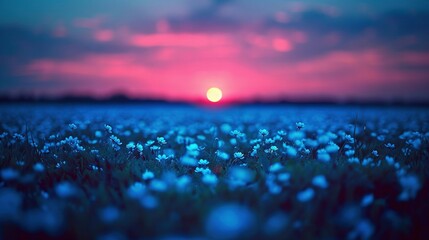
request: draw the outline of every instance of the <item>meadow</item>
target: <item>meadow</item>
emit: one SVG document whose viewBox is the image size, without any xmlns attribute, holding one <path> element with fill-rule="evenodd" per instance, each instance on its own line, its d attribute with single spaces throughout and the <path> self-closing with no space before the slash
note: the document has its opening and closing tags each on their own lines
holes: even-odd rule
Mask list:
<svg viewBox="0 0 429 240">
<path fill-rule="evenodd" d="M 428 239 L 429 213 L 429 110 L 423 108 L 311 106 L 248 106 L 221 108 L 157 105 L 11 105 L 0 105 L 0 239 L 308 239 Z"/>
</svg>

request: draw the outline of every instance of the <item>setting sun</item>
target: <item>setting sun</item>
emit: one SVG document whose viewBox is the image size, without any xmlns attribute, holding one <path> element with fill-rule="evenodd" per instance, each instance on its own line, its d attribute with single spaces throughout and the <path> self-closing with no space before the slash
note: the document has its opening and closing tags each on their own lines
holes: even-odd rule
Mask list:
<svg viewBox="0 0 429 240">
<path fill-rule="evenodd" d="M 217 102 L 221 100 L 222 98 L 222 92 L 219 88 L 213 87 L 209 89 L 208 89 L 207 93 L 206 96 L 207 94 L 207 99 L 212 102 Z"/>
</svg>

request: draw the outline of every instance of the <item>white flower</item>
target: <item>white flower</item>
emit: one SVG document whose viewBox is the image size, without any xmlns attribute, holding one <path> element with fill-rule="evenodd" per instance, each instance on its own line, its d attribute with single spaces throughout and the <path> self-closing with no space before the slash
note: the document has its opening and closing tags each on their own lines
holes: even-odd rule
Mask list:
<svg viewBox="0 0 429 240">
<path fill-rule="evenodd" d="M 77 128 L 77 127 L 74 123 L 70 123 L 72 124 L 69 124 L 69 128 L 72 130 L 78 129 Z"/>
<path fill-rule="evenodd" d="M 234 158 L 239 159 L 244 159 L 244 154 L 240 152 L 235 152 L 234 154 Z"/>
</svg>

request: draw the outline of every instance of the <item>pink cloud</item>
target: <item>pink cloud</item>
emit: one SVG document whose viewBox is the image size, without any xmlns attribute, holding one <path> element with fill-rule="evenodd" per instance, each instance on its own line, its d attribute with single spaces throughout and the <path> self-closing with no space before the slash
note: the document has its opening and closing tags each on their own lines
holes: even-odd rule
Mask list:
<svg viewBox="0 0 429 240">
<path fill-rule="evenodd" d="M 168 21 L 164 19 L 163 19 L 156 21 L 156 28 L 157 32 L 162 33 L 168 32 L 170 30 L 170 26 Z"/>
<path fill-rule="evenodd" d="M 293 49 L 292 45 L 287 39 L 281 38 L 274 38 L 272 42 L 272 47 L 273 45 L 274 50 L 281 52 L 288 52 L 292 50 Z"/>
<path fill-rule="evenodd" d="M 108 42 L 112 40 L 114 36 L 113 31 L 106 29 L 102 29 L 100 30 L 96 30 L 93 34 L 94 39 L 99 42 Z"/>
<path fill-rule="evenodd" d="M 161 33 L 159 34 L 137 34 L 130 37 L 129 43 L 132 45 L 142 47 L 192 47 L 190 48 L 199 47 L 209 47 L 223 45 L 227 45 L 231 43 L 231 41 L 227 35 L 217 34 L 210 35 L 210 34 L 181 33 Z"/>
<path fill-rule="evenodd" d="M 249 49 L 245 51 L 232 41 L 229 45 L 216 45 L 209 48 L 184 48 L 189 42 L 176 44 L 164 42 L 169 47 L 160 47 L 149 54 L 132 53 L 128 54 L 90 54 L 78 59 L 68 60 L 40 59 L 34 61 L 21 70 L 21 74 L 45 81 L 63 82 L 64 89 L 77 92 L 93 92 L 97 94 L 104 94 L 122 90 L 134 96 L 152 96 L 173 99 L 193 100 L 203 98 L 207 88 L 217 86 L 223 89 L 226 100 L 239 100 L 252 99 L 256 97 L 269 98 L 284 96 L 299 98 L 306 98 L 328 96 L 341 99 L 356 98 L 391 98 L 397 96 L 408 96 L 410 92 L 417 91 L 427 85 L 428 71 L 409 71 L 396 67 L 405 64 L 416 65 L 429 60 L 427 53 L 407 52 L 400 58 L 393 54 L 379 50 L 371 49 L 360 51 L 334 51 L 320 57 L 299 62 L 277 63 L 262 65 L 246 57 L 257 51 L 256 58 L 262 61 L 271 55 L 265 52 L 275 53 L 272 49 L 264 48 Z M 390 89 L 385 92 L 383 88 Z"/>
<path fill-rule="evenodd" d="M 134 57 L 126 54 L 101 54 L 99 55 L 89 55 L 77 60 L 65 60 L 43 59 L 35 60 L 25 68 L 22 74 L 29 75 L 39 76 L 41 80 L 50 80 L 55 78 L 68 77 L 73 77 L 77 78 L 82 77 L 96 77 L 102 79 L 126 78 L 135 79 L 146 74 L 147 71 L 143 65 L 134 63 Z"/>
</svg>

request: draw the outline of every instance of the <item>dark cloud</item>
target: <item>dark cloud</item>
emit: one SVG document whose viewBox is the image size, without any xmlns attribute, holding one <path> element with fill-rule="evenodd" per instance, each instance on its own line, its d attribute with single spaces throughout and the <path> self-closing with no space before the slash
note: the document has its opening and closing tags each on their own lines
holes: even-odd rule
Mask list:
<svg viewBox="0 0 429 240">
<path fill-rule="evenodd" d="M 234 2 L 234 0 L 213 0 L 206 6 L 195 9 L 183 16 L 168 17 L 162 20 L 167 20 L 170 28 L 169 30 L 173 32 L 197 32 L 201 33 L 214 32 L 227 32 L 236 31 L 244 26 L 247 23 L 239 22 L 236 20 L 222 15 L 221 10 L 229 4 Z M 129 21 L 127 26 L 133 31 L 143 33 L 147 33 L 156 32 L 156 24 L 159 19 L 147 20 L 142 17 L 142 18 Z"/>
<path fill-rule="evenodd" d="M 113 43 L 104 43 L 96 42 L 91 39 L 78 39 L 66 36 L 60 38 L 52 36 L 51 32 L 47 31 L 43 31 L 39 32 L 20 27 L 4 26 L 0 28 L 0 34 L 2 37 L 0 40 L 0 57 L 5 58 L 18 58 L 22 60 L 30 60 L 36 58 L 64 58 L 68 59 L 78 57 L 83 54 L 94 53 L 109 53 L 122 52 L 126 51 L 128 47 Z"/>
<path fill-rule="evenodd" d="M 374 48 L 381 49 L 392 52 L 413 51 L 429 51 L 429 28 L 426 26 L 429 21 L 429 12 L 419 12 L 397 11 L 384 13 L 377 16 L 367 16 L 363 15 L 357 16 L 342 15 L 338 16 L 331 16 L 320 11 L 314 10 L 310 10 L 297 14 L 293 15 L 290 21 L 286 23 L 277 22 L 273 19 L 267 19 L 263 25 L 256 31 L 262 33 L 267 33 L 274 30 L 279 30 L 287 33 L 293 31 L 299 31 L 307 34 L 307 41 L 303 44 L 297 44 L 292 52 L 284 54 L 273 60 L 276 61 L 280 59 L 294 61 L 301 61 L 323 55 L 333 51 L 349 51 Z"/>
</svg>

